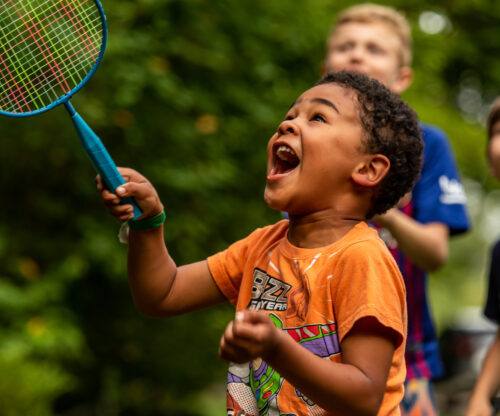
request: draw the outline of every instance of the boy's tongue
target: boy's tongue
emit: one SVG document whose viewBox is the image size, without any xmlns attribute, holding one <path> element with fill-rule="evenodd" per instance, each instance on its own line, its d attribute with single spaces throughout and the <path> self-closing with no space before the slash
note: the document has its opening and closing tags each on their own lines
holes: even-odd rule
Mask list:
<svg viewBox="0 0 500 416">
<path fill-rule="evenodd" d="M 286 146 L 280 146 L 276 152 L 275 163 L 273 167 L 273 173 L 277 174 L 284 173 L 292 170 L 297 167 L 300 161 L 292 149 Z"/>
</svg>

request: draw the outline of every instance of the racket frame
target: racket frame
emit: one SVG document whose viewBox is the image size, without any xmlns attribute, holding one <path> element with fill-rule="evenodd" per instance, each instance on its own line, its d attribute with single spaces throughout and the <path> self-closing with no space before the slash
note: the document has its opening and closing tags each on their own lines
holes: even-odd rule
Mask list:
<svg viewBox="0 0 500 416">
<path fill-rule="evenodd" d="M 55 100 L 48 105 L 42 108 L 36 110 L 24 112 L 8 112 L 0 110 L 0 114 L 15 117 L 27 117 L 43 113 L 52 109 L 57 106 L 65 103 L 84 86 L 96 71 L 104 56 L 104 53 L 107 45 L 108 37 L 108 27 L 104 11 L 102 6 L 98 0 L 91 0 L 96 5 L 101 19 L 102 27 L 102 38 L 101 47 L 96 61 L 84 78 L 70 91 Z"/>
<path fill-rule="evenodd" d="M 55 100 L 45 107 L 32 111 L 16 113 L 14 112 L 8 112 L 0 110 L 0 115 L 4 115 L 12 117 L 26 117 L 41 114 L 63 104 L 71 117 L 75 128 L 79 136 L 83 146 L 94 167 L 101 176 L 107 188 L 113 191 L 119 186 L 125 183 L 115 164 L 100 139 L 90 128 L 74 109 L 69 100 L 75 94 L 83 87 L 94 74 L 102 60 L 107 45 L 108 35 L 108 28 L 104 11 L 102 6 L 98 0 L 92 0 L 96 6 L 101 19 L 102 27 L 102 36 L 101 47 L 97 59 L 85 77 L 70 91 Z M 143 214 L 141 210 L 132 198 L 121 198 L 121 204 L 132 204 L 134 215 L 133 221 L 137 219 Z"/>
</svg>

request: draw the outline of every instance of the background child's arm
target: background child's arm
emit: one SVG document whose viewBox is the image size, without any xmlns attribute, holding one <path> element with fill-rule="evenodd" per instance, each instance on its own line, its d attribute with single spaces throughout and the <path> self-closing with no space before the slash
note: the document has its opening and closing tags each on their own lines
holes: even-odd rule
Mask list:
<svg viewBox="0 0 500 416">
<path fill-rule="evenodd" d="M 449 229 L 446 224 L 437 222 L 425 224 L 419 222 L 403 213 L 396 208 L 393 208 L 386 213 L 375 217 L 374 220 L 387 229 L 397 241 L 399 247 L 409 259 L 423 269 L 429 271 L 433 271 L 444 265 L 448 257 L 449 251 Z"/>
<path fill-rule="evenodd" d="M 274 326 L 267 314 L 257 311 L 248 310 L 238 313 L 235 321 L 229 324 L 221 340 L 219 354 L 224 359 L 239 363 L 246 362 L 259 356 L 302 393 L 324 409 L 342 414 L 376 415 L 382 401 L 396 343 L 396 332 L 379 324 L 375 318 L 365 318 L 358 321 L 341 343 L 342 363 L 336 363 L 317 356 L 298 344 L 288 335 Z"/>
<path fill-rule="evenodd" d="M 499 389 L 500 385 L 500 329 L 499 327 L 496 338 L 488 351 L 483 363 L 480 375 L 477 381 L 472 395 L 469 402 L 466 416 L 491 416 L 492 412 L 491 399 Z"/>
<path fill-rule="evenodd" d="M 163 224 L 162 226 L 149 230 L 130 230 L 128 249 L 128 272 L 129 282 L 134 300 L 139 310 L 143 313 L 150 316 L 169 316 L 187 312 L 222 302 L 226 300 L 216 285 L 209 271 L 207 262 L 203 261 L 179 267 L 175 263 L 169 254 L 163 238 Z M 118 168 L 127 183 L 116 189 L 117 194 L 121 197 L 128 196 L 133 197 L 144 213 L 141 218 L 153 217 L 163 211 L 163 206 L 155 189 L 146 178 L 134 170 L 125 168 Z M 125 221 L 133 217 L 131 205 L 120 205 L 118 196 L 105 189 L 99 177 L 98 186 L 105 204 L 112 215 L 121 221 Z"/>
</svg>

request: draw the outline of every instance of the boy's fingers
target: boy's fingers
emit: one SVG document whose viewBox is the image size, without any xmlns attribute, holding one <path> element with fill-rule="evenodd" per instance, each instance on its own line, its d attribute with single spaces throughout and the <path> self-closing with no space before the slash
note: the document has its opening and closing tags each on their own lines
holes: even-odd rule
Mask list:
<svg viewBox="0 0 500 416">
<path fill-rule="evenodd" d="M 227 325 L 222 338 L 225 339 L 232 339 L 234 335 L 233 334 L 234 321 L 232 321 Z"/>
<path fill-rule="evenodd" d="M 126 183 L 127 182 L 139 182 L 146 181 L 145 177 L 135 170 L 130 168 L 122 167 L 117 167 L 117 168 L 119 172 L 122 176 Z"/>
<path fill-rule="evenodd" d="M 123 204 L 125 205 L 117 205 L 109 206 L 108 208 L 110 213 L 116 218 L 120 221 L 126 221 L 132 218 L 133 216 L 133 209 L 132 205 L 128 204 Z"/>
<path fill-rule="evenodd" d="M 115 214 L 116 215 L 127 215 L 133 212 L 133 208 L 131 204 L 122 204 L 124 205 L 120 205 L 114 206 L 113 211 Z"/>
<path fill-rule="evenodd" d="M 245 322 L 238 322 L 233 328 L 232 333 L 233 331 L 234 342 L 239 344 L 238 345 L 243 348 L 247 348 L 253 344 L 257 342 L 257 343 L 262 341 L 264 330 L 263 332 L 264 327 L 260 325 L 255 325 L 255 323 Z"/>
<path fill-rule="evenodd" d="M 241 348 L 246 348 L 254 354 L 261 354 L 265 351 L 275 347 L 280 341 L 280 335 L 281 331 L 276 327 L 269 316 L 265 311 L 251 310 L 246 310 L 240 315 L 238 315 L 237 323 L 234 331 L 237 338 L 241 343 Z"/>
<path fill-rule="evenodd" d="M 233 345 L 235 342 L 233 331 L 234 326 L 232 321 L 227 326 L 221 338 L 219 348 L 219 356 L 224 359 L 232 359 L 236 355 L 235 346 Z"/>
<path fill-rule="evenodd" d="M 152 188 L 149 183 L 145 182 L 141 183 L 133 182 L 129 182 L 116 188 L 116 194 L 121 197 L 131 196 L 137 199 L 144 199 L 152 195 Z"/>
<path fill-rule="evenodd" d="M 147 182 L 146 178 L 138 172 L 132 169 L 128 168 L 121 167 L 117 167 L 118 170 L 125 182 Z M 99 173 L 95 178 L 99 190 L 105 188 L 102 177 Z"/>
<path fill-rule="evenodd" d="M 249 309 L 236 313 L 241 315 L 238 315 L 239 320 L 250 323 L 254 324 L 263 323 L 268 323 L 270 319 L 267 313 L 263 311 L 259 310 L 252 309 Z"/>
<path fill-rule="evenodd" d="M 143 212 L 143 216 L 146 217 L 157 215 L 161 213 L 164 209 L 162 204 L 155 189 L 147 180 L 143 182 L 129 182 L 116 188 L 116 193 L 120 198 L 125 197 L 133 197 Z"/>
<path fill-rule="evenodd" d="M 247 362 L 254 357 L 249 353 L 250 348 L 240 346 L 237 340 L 233 340 L 229 339 L 225 336 L 222 336 L 221 339 L 218 352 L 219 357 L 225 360 L 238 363 Z"/>
<path fill-rule="evenodd" d="M 102 189 L 101 194 L 102 199 L 104 200 L 105 204 L 117 204 L 120 202 L 120 198 L 116 195 L 112 193 L 108 190 L 106 189 Z"/>
<path fill-rule="evenodd" d="M 235 348 L 231 346 L 224 342 L 224 337 L 221 341 L 218 352 L 219 357 L 225 360 L 230 361 L 236 362 L 238 359 L 239 354 L 238 353 Z"/>
<path fill-rule="evenodd" d="M 239 311 L 235 313 L 235 318 L 233 322 L 232 320 L 232 325 L 235 326 L 237 326 L 244 322 L 244 311 Z"/>
<path fill-rule="evenodd" d="M 102 191 L 104 188 L 100 175 L 97 175 L 95 178 L 96 183 L 98 191 Z"/>
<path fill-rule="evenodd" d="M 163 206 L 156 191 L 149 181 L 142 175 L 138 172 L 129 168 L 117 167 L 125 183 L 119 186 L 114 190 L 108 190 L 102 178 L 99 174 L 95 178 L 98 190 L 100 191 L 101 197 L 109 211 L 114 217 L 121 221 L 125 221 L 134 218 L 133 207 L 131 204 L 123 204 L 123 197 L 132 197 L 142 210 L 144 217 L 157 215 L 163 211 Z"/>
<path fill-rule="evenodd" d="M 252 328 L 247 324 L 243 322 L 236 322 L 236 320 L 230 322 L 227 326 L 224 332 L 223 339 L 226 345 L 230 345 L 234 347 L 241 348 L 246 348 L 248 342 L 252 340 L 252 338 L 250 335 Z"/>
</svg>

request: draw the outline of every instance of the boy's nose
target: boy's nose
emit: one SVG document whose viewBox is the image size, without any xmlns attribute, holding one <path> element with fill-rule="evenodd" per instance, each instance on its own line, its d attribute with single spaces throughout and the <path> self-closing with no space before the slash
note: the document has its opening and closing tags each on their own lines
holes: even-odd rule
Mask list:
<svg viewBox="0 0 500 416">
<path fill-rule="evenodd" d="M 285 120 L 280 123 L 280 124 L 278 128 L 278 132 L 280 135 L 284 135 L 289 133 L 292 134 L 296 134 L 298 130 L 296 124 L 292 121 L 294 120 Z"/>
<path fill-rule="evenodd" d="M 364 54 L 362 48 L 360 47 L 354 47 L 350 52 L 349 59 L 351 63 L 358 63 L 362 61 L 363 59 Z"/>
</svg>

